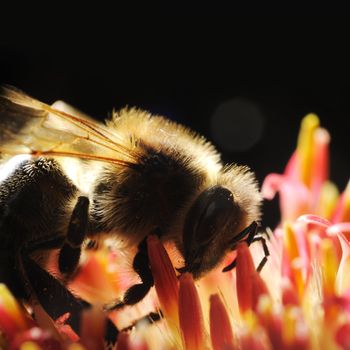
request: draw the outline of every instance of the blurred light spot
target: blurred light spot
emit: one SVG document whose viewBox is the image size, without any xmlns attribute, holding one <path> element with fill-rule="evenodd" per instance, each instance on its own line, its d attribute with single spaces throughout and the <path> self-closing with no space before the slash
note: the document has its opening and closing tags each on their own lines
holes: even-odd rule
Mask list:
<svg viewBox="0 0 350 350">
<path fill-rule="evenodd" d="M 211 132 L 214 142 L 218 145 L 225 151 L 233 152 L 242 151 L 247 151 L 257 143 L 262 138 L 264 123 L 264 118 L 260 110 L 255 103 L 243 98 L 236 98 L 224 102 L 218 106 L 211 118 Z"/>
</svg>

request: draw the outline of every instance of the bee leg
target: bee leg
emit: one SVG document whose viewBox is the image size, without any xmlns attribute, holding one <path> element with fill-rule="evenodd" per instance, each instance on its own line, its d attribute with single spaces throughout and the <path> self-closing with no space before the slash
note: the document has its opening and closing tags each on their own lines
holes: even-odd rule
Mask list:
<svg viewBox="0 0 350 350">
<path fill-rule="evenodd" d="M 84 249 L 87 250 L 94 251 L 99 249 L 99 242 L 95 240 L 91 239 L 87 242 L 87 244 Z"/>
<path fill-rule="evenodd" d="M 58 319 L 61 316 L 66 313 L 70 314 L 69 320 L 67 322 L 78 335 L 79 333 L 79 329 L 81 312 L 86 308 L 91 307 L 88 303 L 78 299 L 63 285 L 52 275 L 37 264 L 34 260 L 30 258 L 25 250 L 21 255 L 21 260 L 22 266 L 25 276 L 27 289 L 35 293 L 34 297 L 54 320 Z"/>
<path fill-rule="evenodd" d="M 147 238 L 145 238 L 138 247 L 138 251 L 134 258 L 133 262 L 133 266 L 134 270 L 139 276 L 142 282 L 141 284 L 137 284 L 129 288 L 124 295 L 123 302 L 128 305 L 133 305 L 142 300 L 146 295 L 154 284 L 153 276 L 149 264 L 149 260 L 147 248 Z"/>
<path fill-rule="evenodd" d="M 138 251 L 134 258 L 133 262 L 133 266 L 134 270 L 139 276 L 142 282 L 142 283 L 131 286 L 126 292 L 124 296 L 122 301 L 106 307 L 109 311 L 118 309 L 122 308 L 127 305 L 133 305 L 137 303 L 143 299 L 147 294 L 151 288 L 154 284 L 152 273 L 150 269 L 149 262 L 147 247 L 147 237 L 138 245 Z"/>
<path fill-rule="evenodd" d="M 73 330 L 76 334 L 80 335 L 80 327 L 82 312 L 92 306 L 89 303 L 76 297 L 62 284 L 52 275 L 45 270 L 29 257 L 26 251 L 21 254 L 21 261 L 25 276 L 27 289 L 34 291 L 35 297 L 41 305 L 54 321 L 64 314 L 69 313 L 69 317 L 66 322 Z M 109 319 L 106 320 L 105 340 L 106 344 L 115 344 L 119 333 L 119 331 Z"/>
<path fill-rule="evenodd" d="M 265 265 L 268 259 L 268 257 L 270 254 L 269 250 L 267 246 L 266 239 L 262 236 L 258 236 L 254 238 L 251 243 L 255 242 L 260 241 L 262 245 L 264 253 L 264 256 L 260 262 L 257 268 L 257 271 L 260 272 Z"/>
<path fill-rule="evenodd" d="M 78 265 L 80 257 L 81 251 L 81 246 L 86 236 L 88 225 L 88 220 L 89 198 L 80 195 L 72 212 L 67 232 L 66 241 L 60 251 L 59 256 L 58 263 L 60 272 L 68 278 L 72 275 Z"/>
<path fill-rule="evenodd" d="M 222 272 L 226 272 L 230 271 L 236 267 L 236 257 L 232 262 L 223 269 Z"/>
<path fill-rule="evenodd" d="M 258 266 L 257 270 L 259 273 L 267 261 L 267 257 L 269 254 L 269 252 L 264 238 L 260 236 L 256 237 L 258 228 L 257 224 L 251 226 L 252 228 L 249 232 L 247 238 L 242 242 L 246 242 L 249 246 L 254 242 L 258 240 L 264 241 L 263 242 L 263 247 L 265 256 Z M 230 271 L 234 268 L 236 267 L 236 257 L 231 263 L 222 270 L 222 272 L 226 272 Z"/>
<path fill-rule="evenodd" d="M 130 331 L 135 328 L 136 329 L 141 326 L 143 329 L 145 325 L 145 323 L 152 324 L 159 321 L 163 318 L 163 314 L 161 310 L 157 310 L 157 312 L 151 312 L 148 314 L 138 319 L 133 322 L 128 326 L 120 330 L 123 331 Z"/>
</svg>

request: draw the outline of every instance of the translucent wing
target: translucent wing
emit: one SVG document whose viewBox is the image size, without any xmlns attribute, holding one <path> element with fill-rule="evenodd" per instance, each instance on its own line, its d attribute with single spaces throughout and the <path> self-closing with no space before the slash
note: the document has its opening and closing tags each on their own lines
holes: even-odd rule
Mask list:
<svg viewBox="0 0 350 350">
<path fill-rule="evenodd" d="M 38 156 L 62 156 L 103 161 L 127 166 L 136 162 L 137 155 L 133 149 L 132 144 L 116 132 L 111 132 L 103 125 L 81 115 L 78 117 L 56 108 L 57 105 L 50 106 L 35 99 L 12 87 L 6 86 L 0 91 L 0 153 L 4 155 L 27 154 Z"/>
</svg>

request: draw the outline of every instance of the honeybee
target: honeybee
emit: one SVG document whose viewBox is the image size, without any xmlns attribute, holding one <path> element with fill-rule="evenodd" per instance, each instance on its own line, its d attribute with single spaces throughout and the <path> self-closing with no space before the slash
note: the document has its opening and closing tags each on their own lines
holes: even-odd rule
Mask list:
<svg viewBox="0 0 350 350">
<path fill-rule="evenodd" d="M 12 87 L 4 87 L 0 96 L 0 151 L 3 159 L 0 171 L 0 282 L 5 282 L 16 295 L 23 298 L 36 298 L 54 319 L 66 312 L 72 312 L 71 324 L 75 330 L 79 330 L 79 313 L 86 304 L 76 298 L 53 276 L 45 270 L 46 250 L 59 249 L 58 264 L 60 272 L 69 279 L 77 268 L 85 239 L 97 239 L 102 235 L 116 236 L 127 245 L 138 245 L 138 252 L 134 258 L 133 266 L 142 281 L 127 291 L 121 304 L 134 304 L 145 296 L 154 283 L 148 263 L 146 237 L 155 232 L 163 242 L 172 241 L 183 256 L 185 265 L 179 271 L 190 271 L 196 279 L 219 265 L 227 253 L 235 248 L 238 242 L 246 239 L 249 244 L 255 239 L 257 223 L 260 219 L 261 198 L 255 176 L 247 166 L 223 165 L 215 147 L 203 137 L 183 126 L 164 118 L 136 108 L 124 108 L 104 123 L 99 123 L 81 114 L 68 113 L 55 104 L 51 106 L 39 101 Z M 224 271 L 235 267 L 233 261 Z"/>
</svg>

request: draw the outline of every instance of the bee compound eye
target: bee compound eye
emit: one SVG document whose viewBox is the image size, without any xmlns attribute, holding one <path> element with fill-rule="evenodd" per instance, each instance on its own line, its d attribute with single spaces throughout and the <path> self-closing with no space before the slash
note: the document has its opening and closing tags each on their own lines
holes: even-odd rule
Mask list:
<svg viewBox="0 0 350 350">
<path fill-rule="evenodd" d="M 195 201 L 189 211 L 185 220 L 183 238 L 184 246 L 189 248 L 198 245 L 204 245 L 210 243 L 219 230 L 226 226 L 238 210 L 231 191 L 221 186 L 214 186 L 202 192 Z"/>
</svg>

